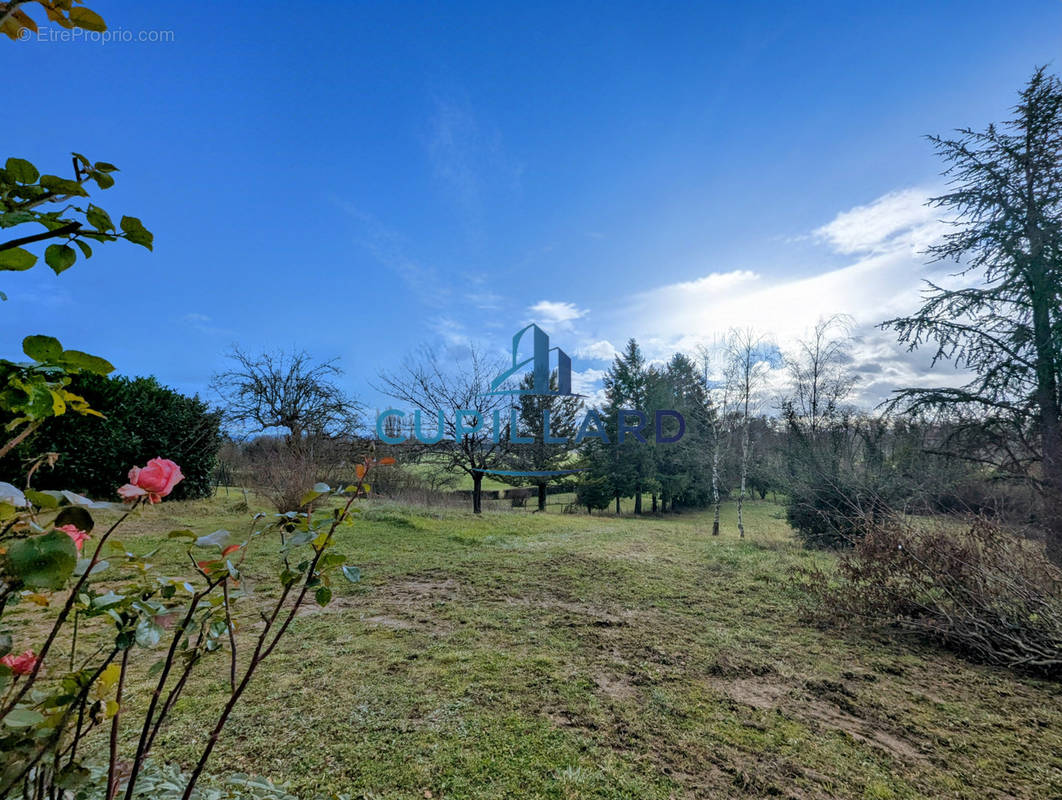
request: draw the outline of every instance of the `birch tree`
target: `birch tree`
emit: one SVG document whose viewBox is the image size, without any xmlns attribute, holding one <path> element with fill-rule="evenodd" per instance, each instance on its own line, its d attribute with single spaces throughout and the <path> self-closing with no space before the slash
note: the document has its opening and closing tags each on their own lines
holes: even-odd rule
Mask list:
<svg viewBox="0 0 1062 800">
<path fill-rule="evenodd" d="M 720 464 L 723 453 L 729 448 L 730 443 L 731 385 L 725 378 L 720 385 L 714 386 L 711 378 L 720 355 L 718 351 L 702 344 L 698 349 L 700 359 L 705 390 L 714 408 L 710 420 L 712 439 L 711 468 L 711 493 L 713 509 L 713 519 L 712 536 L 718 536 L 720 532 L 721 502 L 720 479 Z"/>
<path fill-rule="evenodd" d="M 750 329 L 732 329 L 728 334 L 725 345 L 726 359 L 725 381 L 740 416 L 741 440 L 739 493 L 737 503 L 737 523 L 740 539 L 745 536 L 743 513 L 747 487 L 750 453 L 750 423 L 752 418 L 762 407 L 768 374 L 770 353 L 765 338 Z"/>
<path fill-rule="evenodd" d="M 791 396 L 784 401 L 791 409 L 793 415 L 806 426 L 809 440 L 813 442 L 851 393 L 856 378 L 850 369 L 851 318 L 846 315 L 835 315 L 818 322 L 808 336 L 799 340 L 786 360 L 791 380 Z"/>
</svg>

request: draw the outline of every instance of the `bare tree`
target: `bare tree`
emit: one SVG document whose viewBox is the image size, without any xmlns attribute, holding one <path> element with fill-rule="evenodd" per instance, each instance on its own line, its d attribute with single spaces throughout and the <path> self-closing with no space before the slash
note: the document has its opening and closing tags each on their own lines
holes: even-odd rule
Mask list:
<svg viewBox="0 0 1062 800">
<path fill-rule="evenodd" d="M 850 369 L 851 318 L 846 315 L 835 315 L 818 322 L 809 336 L 798 341 L 794 350 L 786 359 L 792 382 L 792 395 L 784 401 L 795 417 L 803 422 L 813 442 L 819 432 L 850 395 L 856 379 Z"/>
<path fill-rule="evenodd" d="M 214 376 L 211 386 L 223 399 L 228 419 L 242 426 L 247 433 L 285 432 L 290 446 L 295 450 L 303 448 L 308 440 L 323 437 L 335 437 L 352 434 L 356 430 L 362 407 L 340 388 L 337 381 L 342 374 L 336 359 L 317 362 L 304 351 L 286 353 L 264 353 L 253 356 L 235 346 L 229 356 L 234 363 L 232 368 Z"/>
<path fill-rule="evenodd" d="M 712 536 L 718 536 L 720 532 L 721 503 L 720 482 L 720 466 L 722 454 L 729 448 L 730 440 L 731 386 L 725 379 L 720 386 L 713 386 L 711 377 L 720 355 L 718 350 L 701 344 L 698 349 L 703 375 L 705 390 L 714 407 L 710 420 L 712 437 L 711 474 L 711 485 L 713 509 L 714 510 Z"/>
<path fill-rule="evenodd" d="M 280 511 L 297 510 L 309 489 L 318 481 L 333 482 L 350 461 L 361 408 L 358 403 L 347 395 L 337 383 L 341 371 L 334 360 L 317 362 L 305 352 L 248 354 L 235 347 L 230 355 L 234 364 L 232 368 L 213 377 L 212 386 L 223 400 L 227 419 L 247 434 L 262 434 L 246 452 L 255 464 L 248 472 L 248 484 L 270 498 Z"/>
<path fill-rule="evenodd" d="M 470 347 L 465 363 L 445 367 L 436 351 L 426 347 L 404 363 L 397 374 L 384 373 L 380 374 L 381 390 L 409 409 L 421 421 L 420 438 L 429 441 L 438 437 L 436 442 L 410 440 L 406 452 L 417 457 L 426 457 L 435 462 L 446 472 L 465 472 L 473 481 L 473 512 L 482 512 L 482 482 L 487 469 L 504 469 L 508 442 L 502 437 L 502 429 L 508 422 L 512 404 L 509 396 L 489 393 L 491 379 L 503 370 L 501 362 L 485 359 L 475 347 Z"/>
<path fill-rule="evenodd" d="M 750 457 L 750 423 L 752 417 L 763 405 L 763 394 L 769 370 L 769 352 L 766 340 L 750 329 L 733 329 L 728 333 L 725 346 L 726 356 L 725 381 L 741 416 L 741 452 L 740 487 L 737 505 L 737 522 L 740 538 L 744 538 L 743 507 L 747 489 L 747 482 Z"/>
</svg>

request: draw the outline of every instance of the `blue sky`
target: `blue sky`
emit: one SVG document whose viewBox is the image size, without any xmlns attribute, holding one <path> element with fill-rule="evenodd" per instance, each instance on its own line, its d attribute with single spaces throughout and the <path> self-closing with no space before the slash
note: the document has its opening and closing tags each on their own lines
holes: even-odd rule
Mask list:
<svg viewBox="0 0 1062 800">
<path fill-rule="evenodd" d="M 822 315 L 844 311 L 855 316 L 862 399 L 871 401 L 896 384 L 938 380 L 871 326 L 890 314 L 913 310 L 920 278 L 929 274 L 917 252 L 937 228 L 921 202 L 940 185 L 939 165 L 922 135 L 1002 119 L 1036 64 L 1059 62 L 1062 5 L 1056 2 L 744 3 L 417 4 L 400 2 L 167 4 L 99 1 L 91 4 L 115 30 L 173 32 L 169 43 L 28 41 L 0 46 L 0 68 L 14 79 L 4 125 L 8 154 L 28 158 L 44 171 L 63 172 L 72 149 L 119 165 L 118 185 L 94 199 L 113 214 L 137 214 L 155 234 L 155 253 L 121 243 L 98 247 L 94 258 L 57 277 L 44 268 L 4 276 L 0 352 L 13 356 L 26 332 L 50 333 L 71 346 L 106 356 L 126 375 L 152 374 L 184 392 L 202 391 L 233 342 L 249 350 L 298 347 L 342 362 L 350 389 L 375 406 L 382 402 L 368 383 L 424 341 L 456 348 L 471 340 L 502 351 L 516 328 L 535 320 L 575 357 L 578 381 L 591 392 L 612 348 L 635 335 L 653 358 L 716 339 L 732 324 L 752 324 L 784 345 Z"/>
</svg>

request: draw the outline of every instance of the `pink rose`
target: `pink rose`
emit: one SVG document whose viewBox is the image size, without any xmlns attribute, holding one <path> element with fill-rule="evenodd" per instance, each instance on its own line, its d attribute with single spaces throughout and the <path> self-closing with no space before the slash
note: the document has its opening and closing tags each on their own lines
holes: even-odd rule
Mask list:
<svg viewBox="0 0 1062 800">
<path fill-rule="evenodd" d="M 150 503 L 157 503 L 171 492 L 174 486 L 183 479 L 179 466 L 169 459 L 155 458 L 150 460 L 144 468 L 134 467 L 129 471 L 129 482 L 118 489 L 118 493 L 125 501 L 132 501 L 139 497 L 146 496 Z"/>
<path fill-rule="evenodd" d="M 64 532 L 72 539 L 79 553 L 81 552 L 84 541 L 89 538 L 89 534 L 79 529 L 73 524 L 66 524 L 57 528 L 57 530 Z"/>
<path fill-rule="evenodd" d="M 37 665 L 38 659 L 30 649 L 18 655 L 11 654 L 6 655 L 0 658 L 0 663 L 9 668 L 17 675 L 27 675 L 31 674 Z"/>
</svg>

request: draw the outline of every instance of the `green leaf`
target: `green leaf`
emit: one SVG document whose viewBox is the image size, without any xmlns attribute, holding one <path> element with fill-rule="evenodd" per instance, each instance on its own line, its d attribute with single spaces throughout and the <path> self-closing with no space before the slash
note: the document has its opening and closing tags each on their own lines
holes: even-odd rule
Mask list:
<svg viewBox="0 0 1062 800">
<path fill-rule="evenodd" d="M 231 541 L 233 535 L 229 530 L 219 529 L 208 535 L 200 537 L 196 540 L 195 545 L 202 548 L 217 547 L 219 551 L 225 548 Z"/>
<path fill-rule="evenodd" d="M 182 539 L 190 541 L 194 541 L 198 538 L 194 532 L 186 529 L 175 530 L 168 533 L 166 538 L 173 539 Z"/>
<path fill-rule="evenodd" d="M 6 160 L 5 169 L 10 177 L 16 181 L 23 184 L 31 184 L 36 183 L 41 174 L 32 163 L 23 159 L 11 157 Z"/>
<path fill-rule="evenodd" d="M 75 239 L 74 243 L 78 246 L 85 258 L 91 257 L 92 253 L 91 247 L 87 243 L 80 239 Z"/>
<path fill-rule="evenodd" d="M 99 187 L 104 190 L 112 187 L 116 180 L 110 175 L 103 172 L 93 171 L 91 174 L 92 179 L 94 179 Z"/>
<path fill-rule="evenodd" d="M 95 163 L 94 166 L 95 169 L 102 172 L 108 172 L 119 171 L 116 166 L 108 162 L 104 162 L 100 161 Z"/>
<path fill-rule="evenodd" d="M 118 594 L 110 590 L 108 592 L 93 599 L 91 603 L 91 607 L 96 610 L 106 609 L 118 605 L 126 600 L 126 596 Z"/>
<path fill-rule="evenodd" d="M 0 250 L 0 270 L 21 271 L 31 268 L 37 262 L 37 256 L 22 248 L 17 247 L 4 250 Z"/>
<path fill-rule="evenodd" d="M 77 564 L 77 552 L 73 541 L 67 534 L 53 530 L 43 535 L 19 540 L 10 545 L 6 556 L 8 571 L 19 578 L 28 588 L 47 589 L 60 589 L 65 585 Z"/>
<path fill-rule="evenodd" d="M 96 229 L 102 231 L 108 231 L 116 229 L 113 223 L 106 211 L 90 203 L 86 212 L 86 220 Z"/>
<path fill-rule="evenodd" d="M 73 573 L 74 577 L 81 577 L 85 572 L 89 570 L 89 566 L 91 562 L 91 558 L 84 558 L 78 560 L 77 564 Z M 101 560 L 92 566 L 90 576 L 106 570 L 110 566 L 110 562 L 105 560 Z"/>
<path fill-rule="evenodd" d="M 8 212 L 0 212 L 0 228 L 7 228 L 26 223 L 35 221 L 38 217 L 35 213 L 28 211 L 10 211 Z"/>
<path fill-rule="evenodd" d="M 29 358 L 42 362 L 54 362 L 62 355 L 63 349 L 59 340 L 53 337 L 41 335 L 32 335 L 24 338 L 22 343 L 23 351 Z"/>
<path fill-rule="evenodd" d="M 27 489 L 24 493 L 28 500 L 35 506 L 40 509 L 51 509 L 58 508 L 59 502 L 54 496 L 45 493 Z"/>
<path fill-rule="evenodd" d="M 321 585 L 315 592 L 315 600 L 319 606 L 325 606 L 330 602 L 332 595 L 331 589 L 327 586 Z"/>
<path fill-rule="evenodd" d="M 107 375 L 115 369 L 111 363 L 100 357 L 92 355 L 76 350 L 65 350 L 62 355 L 61 362 L 65 366 L 100 375 Z"/>
<path fill-rule="evenodd" d="M 287 548 L 290 549 L 302 546 L 314 540 L 316 535 L 314 531 L 299 531 L 287 540 Z"/>
<path fill-rule="evenodd" d="M 146 229 L 137 217 L 123 216 L 120 221 L 120 227 L 129 241 L 145 247 L 151 251 L 153 242 L 153 235 Z"/>
<path fill-rule="evenodd" d="M 136 627 L 135 639 L 136 643 L 142 647 L 149 648 L 155 647 L 159 643 L 165 631 L 153 620 L 144 619 Z"/>
<path fill-rule="evenodd" d="M 318 569 L 322 572 L 333 568 L 342 564 L 346 557 L 338 553 L 328 553 L 319 561 Z"/>
<path fill-rule="evenodd" d="M 306 506 L 314 500 L 321 496 L 320 492 L 314 490 L 310 490 L 305 493 L 300 499 L 300 506 Z"/>
<path fill-rule="evenodd" d="M 40 179 L 40 186 L 57 195 L 87 196 L 87 191 L 76 181 L 61 178 L 54 175 L 43 175 Z"/>
<path fill-rule="evenodd" d="M 341 571 L 344 577 L 351 583 L 358 583 L 361 579 L 361 573 L 359 567 L 348 565 L 342 567 Z"/>
<path fill-rule="evenodd" d="M 122 506 L 100 501 L 95 501 L 83 496 L 67 490 L 62 490 L 61 494 L 70 504 L 87 508 L 100 509 L 114 509 Z M 65 351 L 64 355 L 68 354 L 72 351 Z"/>
<path fill-rule="evenodd" d="M 33 726 L 43 721 L 46 718 L 41 714 L 33 709 L 20 707 L 14 709 L 5 716 L 3 720 L 4 725 L 14 728 L 24 728 Z"/>
<path fill-rule="evenodd" d="M 68 14 L 69 18 L 76 26 L 87 30 L 101 32 L 107 30 L 106 22 L 95 12 L 87 8 L 80 6 L 76 6 L 71 8 Z"/>
<path fill-rule="evenodd" d="M 76 251 L 68 245 L 64 244 L 52 244 L 47 247 L 45 251 L 45 261 L 53 270 L 57 275 L 69 268 L 76 262 Z"/>
</svg>

